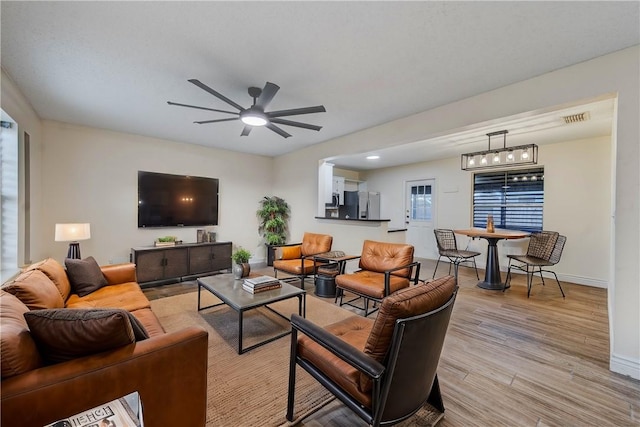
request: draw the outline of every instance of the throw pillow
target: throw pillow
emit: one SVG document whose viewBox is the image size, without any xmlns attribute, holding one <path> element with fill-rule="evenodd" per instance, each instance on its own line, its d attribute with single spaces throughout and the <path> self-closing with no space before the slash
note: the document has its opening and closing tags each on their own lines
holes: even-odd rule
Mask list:
<svg viewBox="0 0 640 427">
<path fill-rule="evenodd" d="M 30 333 L 24 317 L 24 313 L 28 312 L 29 308 L 16 297 L 3 291 L 0 291 L 0 361 L 1 375 L 2 379 L 21 374 L 40 367 L 43 363 L 35 343 Z"/>
<path fill-rule="evenodd" d="M 52 309 L 26 312 L 24 316 L 34 339 L 46 363 L 53 364 L 106 351 L 127 345 L 148 338 L 146 331 L 133 315 L 122 309 Z"/>
<path fill-rule="evenodd" d="M 55 284 L 40 270 L 31 270 L 21 274 L 15 279 L 2 285 L 2 290 L 14 295 L 28 307 L 32 310 L 60 308 L 64 307 L 64 302 Z"/>
<path fill-rule="evenodd" d="M 285 246 L 276 248 L 276 254 L 275 258 L 279 260 L 283 260 L 298 259 L 302 257 L 301 250 L 301 245 L 296 245 L 294 246 Z"/>
<path fill-rule="evenodd" d="M 87 295 L 95 291 L 108 284 L 108 283 L 99 266 L 93 257 L 89 257 L 82 260 L 66 258 L 65 264 L 72 287 L 75 293 L 82 297 Z"/>
</svg>

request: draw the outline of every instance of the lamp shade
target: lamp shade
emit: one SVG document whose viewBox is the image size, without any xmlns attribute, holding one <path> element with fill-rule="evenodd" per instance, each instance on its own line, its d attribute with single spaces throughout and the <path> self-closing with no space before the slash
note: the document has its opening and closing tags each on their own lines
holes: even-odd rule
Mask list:
<svg viewBox="0 0 640 427">
<path fill-rule="evenodd" d="M 55 224 L 55 241 L 73 241 L 86 240 L 90 238 L 90 223 L 63 223 L 61 224 Z"/>
</svg>

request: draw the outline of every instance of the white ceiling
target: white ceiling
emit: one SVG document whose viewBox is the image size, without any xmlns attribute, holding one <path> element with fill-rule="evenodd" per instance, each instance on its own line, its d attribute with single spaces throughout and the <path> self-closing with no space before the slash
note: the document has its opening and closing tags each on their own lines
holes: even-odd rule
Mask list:
<svg viewBox="0 0 640 427">
<path fill-rule="evenodd" d="M 16 2 L 1 1 L 1 63 L 41 118 L 256 154 L 276 156 L 478 94 L 640 43 L 640 2 L 626 2 L 218 2 Z M 285 139 L 265 128 L 254 129 L 250 136 L 241 138 L 242 123 L 235 121 L 197 126 L 193 121 L 230 117 L 224 114 L 166 105 L 170 101 L 228 110 L 228 105 L 186 81 L 194 77 L 243 106 L 252 104 L 246 88 L 272 82 L 282 87 L 267 110 L 275 110 L 324 105 L 328 112 L 287 118 L 324 126 L 319 132 L 282 125 L 293 137 Z M 468 129 L 455 131 L 462 140 L 451 135 L 429 140 L 435 156 L 446 157 L 470 150 L 472 140 L 486 148 L 486 130 L 481 127 L 471 136 Z M 591 126 L 599 133 L 611 122 L 599 115 L 612 106 L 605 101 L 593 106 Z M 526 132 L 509 129 L 509 145 Z M 531 128 L 522 118 L 511 118 L 518 127 Z M 416 147 L 407 146 L 402 149 L 415 153 Z"/>
</svg>

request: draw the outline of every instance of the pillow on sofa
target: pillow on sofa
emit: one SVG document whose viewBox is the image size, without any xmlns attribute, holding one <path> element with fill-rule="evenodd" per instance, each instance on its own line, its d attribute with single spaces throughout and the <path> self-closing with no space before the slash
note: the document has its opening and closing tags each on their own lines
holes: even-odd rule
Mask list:
<svg viewBox="0 0 640 427">
<path fill-rule="evenodd" d="M 63 301 L 67 300 L 71 291 L 71 286 L 65 270 L 63 266 L 59 262 L 52 258 L 49 258 L 33 264 L 24 269 L 24 272 L 36 269 L 42 271 L 55 285 L 58 289 L 62 297 Z"/>
<path fill-rule="evenodd" d="M 142 325 L 132 314 L 122 309 L 53 309 L 32 311 L 24 314 L 32 336 L 39 348 L 42 356 L 49 365 L 121 347 L 148 338 L 146 331 Z"/>
<path fill-rule="evenodd" d="M 0 291 L 0 361 L 1 375 L 2 379 L 21 374 L 32 370 L 38 368 L 43 365 L 41 358 L 35 343 L 30 333 L 23 314 L 29 311 L 28 307 L 16 297 L 6 292 Z"/>
<path fill-rule="evenodd" d="M 30 309 L 34 310 L 58 308 L 64 307 L 64 302 L 55 284 L 40 270 L 34 269 L 20 274 L 17 278 L 2 285 L 2 290 L 14 295 Z"/>
<path fill-rule="evenodd" d="M 108 283 L 95 259 L 91 256 L 82 260 L 78 259 L 65 258 L 65 265 L 67 269 L 67 274 L 69 277 L 73 291 L 81 297 L 85 296 L 107 285 Z"/>
</svg>

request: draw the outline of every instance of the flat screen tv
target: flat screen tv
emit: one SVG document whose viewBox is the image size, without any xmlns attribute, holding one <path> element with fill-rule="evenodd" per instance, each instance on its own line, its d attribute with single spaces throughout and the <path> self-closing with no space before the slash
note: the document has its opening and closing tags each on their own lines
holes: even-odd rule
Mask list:
<svg viewBox="0 0 640 427">
<path fill-rule="evenodd" d="M 173 227 L 218 225 L 218 196 L 219 180 L 214 178 L 198 177 L 139 171 L 138 176 L 138 227 Z"/>
</svg>

